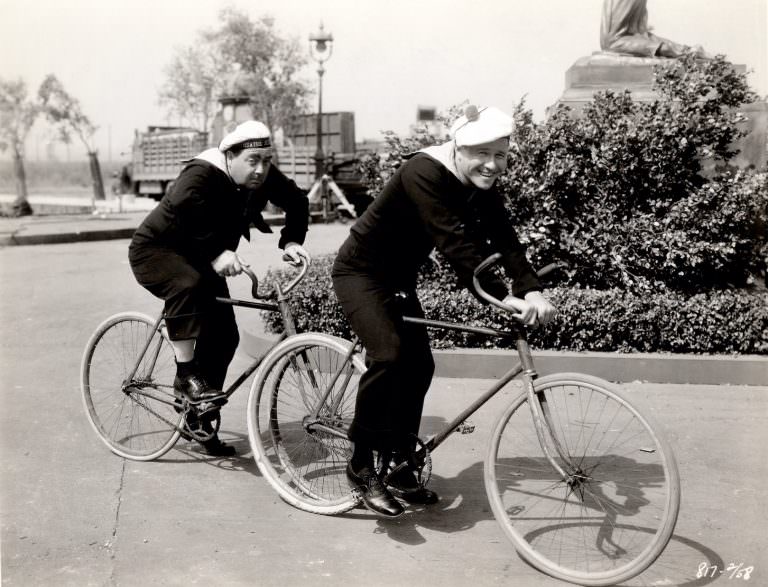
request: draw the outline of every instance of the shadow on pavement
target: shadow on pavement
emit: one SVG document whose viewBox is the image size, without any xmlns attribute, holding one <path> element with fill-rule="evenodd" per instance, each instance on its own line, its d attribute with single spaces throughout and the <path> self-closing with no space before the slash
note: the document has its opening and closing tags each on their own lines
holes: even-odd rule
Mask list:
<svg viewBox="0 0 768 587">
<path fill-rule="evenodd" d="M 393 540 L 405 545 L 414 546 L 426 543 L 425 531 L 449 534 L 468 531 L 481 522 L 495 521 L 488 503 L 484 485 L 483 462 L 477 461 L 452 478 L 432 475 L 429 486 L 440 494 L 440 503 L 430 506 L 409 506 L 404 516 L 394 520 L 388 520 L 377 517 L 361 506 L 337 517 L 376 522 L 374 533 L 385 534 Z M 628 587 L 652 586 L 701 587 L 730 576 L 725 563 L 718 553 L 699 542 L 675 533 L 665 550 L 654 564 L 639 576 L 621 585 Z M 185 463 L 195 461 L 227 471 L 244 472 L 262 477 L 252 456 L 248 435 L 222 430 L 222 439 L 235 446 L 238 452 L 236 456 L 227 458 L 208 456 L 193 442 L 180 440 L 174 449 L 159 461 L 171 463 Z M 428 437 L 447 423 L 442 418 L 425 418 L 422 428 Z M 509 545 L 510 554 L 524 563 L 529 564 L 515 554 L 511 541 Z M 499 532 L 500 540 L 507 540 Z"/>
<path fill-rule="evenodd" d="M 261 478 L 261 474 L 252 456 L 248 435 L 222 430 L 219 435 L 223 441 L 234 446 L 238 453 L 231 457 L 220 457 L 208 455 L 197 442 L 179 439 L 174 448 L 156 462 L 177 464 L 188 463 L 194 461 L 228 471 L 242 472 L 249 473 Z"/>
</svg>

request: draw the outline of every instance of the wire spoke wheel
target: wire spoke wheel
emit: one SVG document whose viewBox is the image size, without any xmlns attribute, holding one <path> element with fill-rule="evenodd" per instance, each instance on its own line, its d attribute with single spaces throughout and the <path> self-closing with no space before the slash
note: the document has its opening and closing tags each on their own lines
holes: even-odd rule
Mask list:
<svg viewBox="0 0 768 587">
<path fill-rule="evenodd" d="M 115 453 L 129 459 L 145 461 L 155 459 L 166 453 L 177 441 L 183 417 L 173 395 L 173 382 L 175 374 L 175 357 L 169 342 L 162 332 L 153 331 L 154 321 L 145 315 L 133 313 L 122 313 L 109 318 L 99 326 L 87 344 L 81 367 L 81 388 L 87 416 L 100 439 Z M 151 341 L 133 377 L 128 378 L 150 336 Z"/>
<path fill-rule="evenodd" d="M 558 374 L 536 380 L 534 386 L 545 420 L 547 451 L 566 475 L 561 475 L 543 453 L 526 394 L 519 396 L 501 416 L 495 428 L 485 467 L 486 487 L 494 514 L 522 557 L 537 568 L 557 578 L 585 585 L 611 585 L 628 579 L 640 573 L 658 557 L 671 537 L 679 511 L 680 489 L 677 467 L 671 449 L 661 436 L 657 425 L 641 414 L 609 383 L 589 376 L 574 374 Z"/>
<path fill-rule="evenodd" d="M 278 345 L 265 359 L 257 372 L 249 398 L 248 413 L 249 436 L 257 463 L 263 475 L 286 501 L 298 508 L 315 513 L 336 514 L 351 509 L 358 502 L 350 490 L 346 477 L 346 464 L 351 455 L 351 445 L 345 434 L 354 414 L 359 379 L 364 370 L 362 359 L 355 354 L 349 363 L 344 361 L 352 343 L 342 339 L 322 334 L 308 333 L 290 337 Z"/>
</svg>

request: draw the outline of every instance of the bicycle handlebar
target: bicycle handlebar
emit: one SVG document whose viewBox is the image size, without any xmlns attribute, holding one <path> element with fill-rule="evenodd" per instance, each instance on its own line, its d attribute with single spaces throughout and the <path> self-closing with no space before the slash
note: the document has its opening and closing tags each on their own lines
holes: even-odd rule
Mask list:
<svg viewBox="0 0 768 587">
<path fill-rule="evenodd" d="M 264 294 L 259 292 L 259 282 L 257 277 L 250 267 L 245 264 L 243 271 L 250 279 L 252 283 L 251 288 L 251 294 L 253 298 L 260 299 L 275 299 L 278 295 L 278 287 Z M 308 270 L 309 265 L 305 258 L 301 258 L 298 263 L 289 262 L 290 265 L 301 268 L 296 277 L 292 280 L 283 288 L 279 289 L 280 293 L 286 294 L 292 290 L 304 277 Z"/>
<path fill-rule="evenodd" d="M 299 257 L 299 262 L 287 261 L 291 266 L 299 268 L 299 272 L 295 278 L 291 281 L 282 289 L 282 293 L 285 294 L 289 293 L 305 276 L 309 268 L 309 264 L 307 260 L 303 257 Z"/>
<path fill-rule="evenodd" d="M 263 295 L 259 293 L 259 284 L 258 279 L 254 272 L 247 266 L 243 266 L 243 271 L 250 279 L 252 283 L 251 286 L 251 294 L 253 298 L 267 299 L 273 295 L 273 291 Z"/>
<path fill-rule="evenodd" d="M 499 308 L 510 314 L 515 315 L 521 312 L 519 308 L 513 305 L 507 304 L 496 298 L 484 290 L 481 285 L 478 276 L 497 263 L 502 256 L 500 253 L 494 253 L 478 265 L 473 274 L 473 286 L 478 295 L 490 304 Z"/>
<path fill-rule="evenodd" d="M 523 310 L 515 305 L 515 301 L 524 302 L 519 298 L 513 298 L 510 303 L 506 303 L 496 298 L 484 290 L 480 284 L 479 279 L 479 275 L 497 263 L 502 256 L 501 253 L 494 253 L 478 265 L 473 274 L 473 287 L 480 297 L 495 306 L 513 315 L 513 318 Z M 565 263 L 554 262 L 549 264 L 537 271 L 537 276 L 542 277 L 559 268 L 566 267 Z"/>
</svg>

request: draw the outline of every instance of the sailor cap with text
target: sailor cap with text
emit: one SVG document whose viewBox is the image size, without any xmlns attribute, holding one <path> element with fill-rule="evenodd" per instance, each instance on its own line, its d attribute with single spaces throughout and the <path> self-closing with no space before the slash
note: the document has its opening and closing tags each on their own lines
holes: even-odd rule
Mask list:
<svg viewBox="0 0 768 587">
<path fill-rule="evenodd" d="M 231 132 L 224 136 L 219 146 L 220 152 L 226 152 L 234 147 L 238 147 L 242 149 L 249 148 L 272 148 L 270 130 L 263 123 L 252 120 L 241 123 Z"/>
</svg>

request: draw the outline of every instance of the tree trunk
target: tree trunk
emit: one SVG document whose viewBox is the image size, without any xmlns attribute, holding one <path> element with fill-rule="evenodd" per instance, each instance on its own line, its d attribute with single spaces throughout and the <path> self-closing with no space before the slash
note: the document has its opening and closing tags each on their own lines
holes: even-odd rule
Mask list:
<svg viewBox="0 0 768 587">
<path fill-rule="evenodd" d="M 94 198 L 97 200 L 105 200 L 105 192 L 97 151 L 89 151 L 88 154 L 90 169 L 92 179 Z"/>
<path fill-rule="evenodd" d="M 25 167 L 22 154 L 18 150 L 14 150 L 13 157 L 14 168 L 16 183 L 16 191 L 17 197 L 12 206 L 12 214 L 15 216 L 24 216 L 33 214 L 33 211 L 28 201 L 28 196 Z"/>
</svg>

